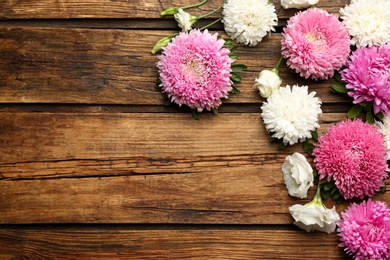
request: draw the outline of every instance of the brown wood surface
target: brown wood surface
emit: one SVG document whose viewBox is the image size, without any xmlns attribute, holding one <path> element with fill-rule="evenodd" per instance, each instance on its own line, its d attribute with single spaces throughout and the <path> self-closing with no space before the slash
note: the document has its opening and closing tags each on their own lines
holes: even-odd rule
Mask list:
<svg viewBox="0 0 390 260">
<path fill-rule="evenodd" d="M 1 59 L 0 64 L 0 84 L 2 91 L 0 102 L 15 103 L 64 103 L 158 105 L 163 102 L 163 96 L 155 88 L 157 74 L 155 63 L 159 60 L 156 56 L 149 54 L 151 49 L 157 40 L 174 31 L 118 30 L 103 29 L 105 30 L 45 28 L 8 27 L 0 27 L 0 34 L 3 40 L 3 46 L 0 52 Z M 252 87 L 254 80 L 262 69 L 270 69 L 275 66 L 280 56 L 280 34 L 274 33 L 255 48 L 241 48 L 236 52 L 240 55 L 239 62 L 247 65 L 249 69 L 242 73 L 243 82 L 237 86 L 241 91 L 240 95 L 232 95 L 226 103 L 258 103 L 262 100 Z M 280 70 L 280 74 L 285 84 L 305 84 L 310 86 L 311 91 L 316 91 L 321 98 L 323 102 L 345 102 L 346 97 L 328 93 L 333 80 L 322 81 L 304 80 L 298 77 L 283 64 Z"/>
<path fill-rule="evenodd" d="M 46 230 L 36 229 L 20 229 L 10 228 L 0 229 L 0 259 L 10 259 L 14 257 L 26 257 L 27 259 L 46 258 L 56 259 L 59 255 L 63 258 L 70 259 L 116 259 L 120 258 L 145 259 L 243 259 L 318 259 L 318 256 L 326 256 L 326 259 L 340 259 L 344 257 L 342 249 L 337 246 L 337 241 L 330 235 L 325 234 L 307 233 L 301 230 L 279 230 L 275 228 L 263 229 L 254 228 L 250 229 L 242 228 L 237 229 L 217 228 L 207 228 L 202 230 L 184 227 L 176 228 L 169 226 L 153 228 L 146 230 L 141 230 L 125 226 L 109 228 L 99 226 L 98 228 L 89 229 L 81 228 L 50 228 Z"/>
<path fill-rule="evenodd" d="M 310 190 L 308 198 L 303 200 L 289 197 L 282 178 L 281 167 L 285 157 L 297 151 L 304 153 L 301 143 L 280 151 L 265 130 L 260 115 L 260 107 L 264 99 L 251 87 L 260 70 L 273 68 L 280 56 L 280 34 L 287 19 L 298 10 L 283 10 L 278 1 L 274 0 L 279 18 L 279 26 L 256 47 L 239 47 L 237 53 L 241 56 L 237 62 L 246 64 L 249 69 L 242 73 L 243 81 L 237 87 L 243 92 L 231 96 L 223 104 L 218 115 L 204 113 L 200 121 L 193 120 L 189 111 L 163 105 L 163 96 L 155 88 L 157 56 L 150 55 L 151 48 L 158 39 L 177 30 L 177 23 L 170 17 L 161 18 L 159 14 L 164 8 L 196 2 L 188 0 L 108 1 L 0 0 L 0 259 L 185 259 L 349 259 L 340 247 L 337 234 L 307 233 L 295 227 L 288 206 L 307 203 L 314 195 L 314 188 Z M 282 62 L 280 72 L 284 84 L 307 85 L 323 101 L 320 134 L 331 125 L 345 118 L 352 101 L 348 97 L 332 94 L 329 90 L 332 80 L 322 81 L 303 80 Z M 348 4 L 348 0 L 320 1 L 317 6 L 337 15 L 340 8 Z M 199 14 L 210 11 L 222 1 L 212 0 L 192 13 Z M 390 204 L 389 192 L 373 197 Z M 222 24 L 218 23 L 210 29 L 225 36 Z M 337 212 L 344 210 L 350 203 L 336 204 Z M 210 23 L 218 14 L 198 24 Z M 390 180 L 386 180 L 386 189 L 390 190 Z M 329 200 L 325 202 L 329 207 L 335 204 Z"/>
<path fill-rule="evenodd" d="M 0 4 L 3 8 L 0 12 L 0 18 L 5 19 L 35 19 L 60 18 L 64 19 L 75 18 L 84 18 L 88 19 L 95 18 L 144 18 L 153 19 L 160 18 L 160 12 L 167 8 L 174 6 L 179 7 L 184 6 L 202 1 L 200 0 L 190 1 L 186 0 L 151 0 L 147 1 L 143 0 L 118 0 L 114 1 L 110 0 L 102 0 L 98 1 L 92 0 L 68 1 L 60 0 L 1 0 Z M 320 8 L 324 8 L 333 13 L 338 14 L 339 8 L 349 3 L 349 0 L 334 0 L 330 1 L 320 1 L 316 6 Z M 196 9 L 192 12 L 196 15 L 207 13 L 220 5 L 223 1 L 209 0 L 208 3 Z M 280 5 L 280 1 L 276 0 L 272 0 L 276 7 L 279 19 L 290 17 L 297 10 L 284 10 Z"/>
</svg>

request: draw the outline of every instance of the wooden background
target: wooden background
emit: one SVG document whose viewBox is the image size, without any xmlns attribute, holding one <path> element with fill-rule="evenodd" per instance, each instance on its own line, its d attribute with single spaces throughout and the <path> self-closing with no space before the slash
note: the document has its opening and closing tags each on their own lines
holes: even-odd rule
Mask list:
<svg viewBox="0 0 390 260">
<path fill-rule="evenodd" d="M 238 47 L 239 62 L 249 66 L 243 74 L 243 83 L 237 86 L 243 92 L 233 96 L 222 105 L 219 116 L 204 112 L 200 121 L 194 120 L 188 111 L 163 106 L 163 96 L 155 88 L 157 57 L 149 53 L 157 39 L 179 30 L 173 17 L 161 18 L 159 12 L 171 6 L 182 6 L 194 2 L 189 0 L 99 0 L 67 1 L 59 0 L 0 0 L 0 259 L 110 259 L 121 258 L 144 259 L 322 259 L 349 259 L 338 245 L 337 234 L 307 233 L 294 226 L 287 207 L 297 203 L 305 204 L 314 196 L 314 187 L 306 200 L 289 197 L 282 178 L 281 168 L 284 158 L 295 151 L 304 152 L 300 143 L 280 152 L 265 131 L 259 112 L 263 100 L 252 86 L 260 70 L 273 68 L 280 56 L 280 33 L 287 19 L 298 10 L 283 10 L 278 1 L 274 0 L 279 18 L 277 32 L 266 38 L 256 47 Z M 344 119 L 352 101 L 348 98 L 330 93 L 331 80 L 318 82 L 301 78 L 282 63 L 280 72 L 284 84 L 305 84 L 323 100 L 320 133 L 330 125 Z M 317 6 L 336 14 L 349 0 L 321 1 Z M 198 15 L 208 12 L 219 5 L 222 1 L 210 0 L 208 4 L 190 12 Z M 374 196 L 390 204 L 390 194 Z M 223 28 L 220 22 L 211 29 L 223 34 Z M 199 27 L 212 21 L 218 14 L 199 23 Z M 346 207 L 345 203 L 336 206 L 339 213 Z"/>
</svg>

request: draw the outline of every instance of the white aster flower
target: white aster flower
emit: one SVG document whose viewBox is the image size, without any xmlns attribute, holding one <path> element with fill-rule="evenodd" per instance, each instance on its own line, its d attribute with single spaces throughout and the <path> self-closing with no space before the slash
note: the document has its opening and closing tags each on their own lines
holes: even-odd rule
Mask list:
<svg viewBox="0 0 390 260">
<path fill-rule="evenodd" d="M 390 0 L 351 0 L 351 4 L 348 5 L 340 10 L 341 17 L 352 38 L 351 40 L 351 44 L 359 48 L 369 46 L 379 46 L 390 42 Z"/>
<path fill-rule="evenodd" d="M 382 120 L 383 122 L 378 121 L 377 120 L 376 125 L 380 133 L 381 132 L 383 134 L 385 142 L 385 145 L 387 149 L 387 159 L 390 160 L 390 115 L 388 115 L 386 114 Z"/>
<path fill-rule="evenodd" d="M 307 8 L 314 5 L 318 3 L 319 0 L 281 0 L 281 4 L 284 9 L 291 9 L 289 8 L 302 9 Z"/>
<path fill-rule="evenodd" d="M 272 94 L 262 106 L 262 115 L 265 127 L 267 131 L 273 133 L 272 137 L 279 139 L 283 139 L 283 143 L 292 145 L 299 141 L 301 142 L 308 138 L 312 137 L 311 132 L 316 130 L 319 126 L 318 121 L 318 116 L 322 113 L 320 99 L 315 97 L 316 92 L 312 92 L 308 95 L 308 87 L 295 85 L 291 89 L 288 84 L 286 87 L 281 87 Z"/>
<path fill-rule="evenodd" d="M 305 156 L 300 153 L 296 152 L 294 154 L 286 157 L 284 162 L 282 166 L 282 170 L 285 183 L 288 190 L 289 195 L 300 198 L 306 198 L 308 189 L 314 185 L 314 181 L 313 170 L 309 163 L 307 161 Z"/>
<path fill-rule="evenodd" d="M 340 220 L 340 217 L 336 211 L 335 207 L 328 209 L 322 202 L 319 192 L 317 194 L 312 201 L 304 205 L 297 204 L 289 207 L 290 213 L 295 220 L 294 224 L 302 229 L 306 230 L 308 232 L 315 230 L 325 232 L 329 234 L 335 231 L 336 227 L 336 223 Z"/>
<path fill-rule="evenodd" d="M 181 30 L 184 32 L 186 32 L 192 29 L 192 25 L 197 21 L 197 17 L 196 16 L 192 16 L 187 12 L 183 11 L 180 7 L 175 15 L 174 13 L 174 17 L 178 23 L 178 26 L 183 29 Z"/>
<path fill-rule="evenodd" d="M 255 46 L 260 42 L 267 33 L 274 30 L 273 26 L 277 25 L 278 18 L 275 12 L 275 6 L 272 4 L 268 4 L 268 0 L 228 0 L 224 5 L 222 13 L 225 30 L 228 35 L 237 42 L 244 45 Z"/>
</svg>

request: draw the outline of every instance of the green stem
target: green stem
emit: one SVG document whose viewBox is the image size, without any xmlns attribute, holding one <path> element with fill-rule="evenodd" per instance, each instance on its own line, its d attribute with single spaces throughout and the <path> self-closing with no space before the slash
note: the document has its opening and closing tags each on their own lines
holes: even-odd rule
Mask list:
<svg viewBox="0 0 390 260">
<path fill-rule="evenodd" d="M 194 4 L 183 7 L 180 8 L 184 10 L 185 9 L 186 9 L 200 6 L 206 3 L 208 0 L 202 0 L 204 1 Z"/>
<path fill-rule="evenodd" d="M 318 183 L 316 194 L 312 202 L 316 204 L 324 204 L 322 203 L 321 194 L 320 195 L 321 188 L 320 183 Z"/>
<path fill-rule="evenodd" d="M 206 17 L 216 12 L 220 9 L 222 8 L 225 3 L 225 2 L 224 0 L 223 4 L 222 4 L 217 8 L 210 12 L 201 16 L 197 17 L 198 19 L 198 20 Z"/>
<path fill-rule="evenodd" d="M 275 67 L 272 69 L 273 72 L 277 74 L 279 73 L 279 68 L 281 63 L 283 59 L 283 56 L 281 56 Z"/>
<path fill-rule="evenodd" d="M 211 23 L 207 25 L 203 26 L 205 27 L 200 28 L 200 30 L 203 30 L 213 25 L 222 20 L 222 17 L 219 18 Z"/>
</svg>

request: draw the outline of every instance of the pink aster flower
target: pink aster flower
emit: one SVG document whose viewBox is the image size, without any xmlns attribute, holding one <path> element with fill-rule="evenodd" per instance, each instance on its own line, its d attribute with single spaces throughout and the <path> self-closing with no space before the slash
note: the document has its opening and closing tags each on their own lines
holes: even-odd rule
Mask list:
<svg viewBox="0 0 390 260">
<path fill-rule="evenodd" d="M 384 139 L 382 134 L 378 131 L 376 127 L 358 119 L 353 121 L 349 120 L 342 122 L 330 127 L 327 134 L 323 135 L 319 138 L 319 142 L 313 152 L 315 165 L 320 175 L 320 179 L 327 178 L 328 181 L 334 180 L 336 185 L 339 190 L 341 195 L 346 199 L 357 198 L 363 198 L 366 196 L 371 196 L 376 192 L 380 190 L 380 187 L 384 186 L 384 179 L 388 176 L 387 171 L 389 170 L 387 166 L 387 150 L 384 144 Z"/>
<path fill-rule="evenodd" d="M 353 52 L 346 64 L 347 68 L 341 71 L 342 80 L 347 83 L 346 88 L 352 90 L 347 93 L 355 100 L 352 102 L 356 104 L 365 101 L 373 101 L 373 106 L 375 114 L 381 111 L 386 114 L 390 114 L 390 44 L 386 44 L 378 47 L 374 46 L 367 48 L 360 48 Z"/>
<path fill-rule="evenodd" d="M 282 54 L 287 60 L 287 65 L 305 78 L 311 78 L 316 80 L 321 79 L 328 79 L 334 75 L 334 70 L 340 69 L 346 62 L 350 49 L 350 40 L 348 32 L 344 25 L 340 22 L 336 16 L 330 14 L 324 10 L 313 8 L 301 11 L 289 19 L 288 23 L 283 32 L 281 42 Z"/>
<path fill-rule="evenodd" d="M 345 247 L 345 251 L 350 255 L 354 255 L 354 259 L 384 259 L 382 260 L 389 259 L 390 253 L 390 210 L 385 203 L 380 201 L 374 202 L 370 200 L 366 202 L 364 201 L 360 204 L 353 204 L 344 212 L 342 212 L 342 219 L 338 223 L 338 230 L 341 243 L 338 245 L 341 247 Z"/>
<path fill-rule="evenodd" d="M 185 105 L 200 112 L 205 108 L 208 110 L 219 107 L 222 102 L 221 98 L 227 98 L 228 94 L 232 89 L 230 78 L 231 64 L 235 61 L 229 57 L 230 50 L 223 47 L 224 43 L 223 39 L 217 39 L 218 34 L 211 34 L 206 30 L 202 32 L 198 30 L 192 30 L 187 33 L 181 33 L 177 36 L 163 49 L 163 53 L 159 57 L 158 67 L 160 76 L 162 90 L 166 93 L 170 100 L 180 106 Z"/>
</svg>

